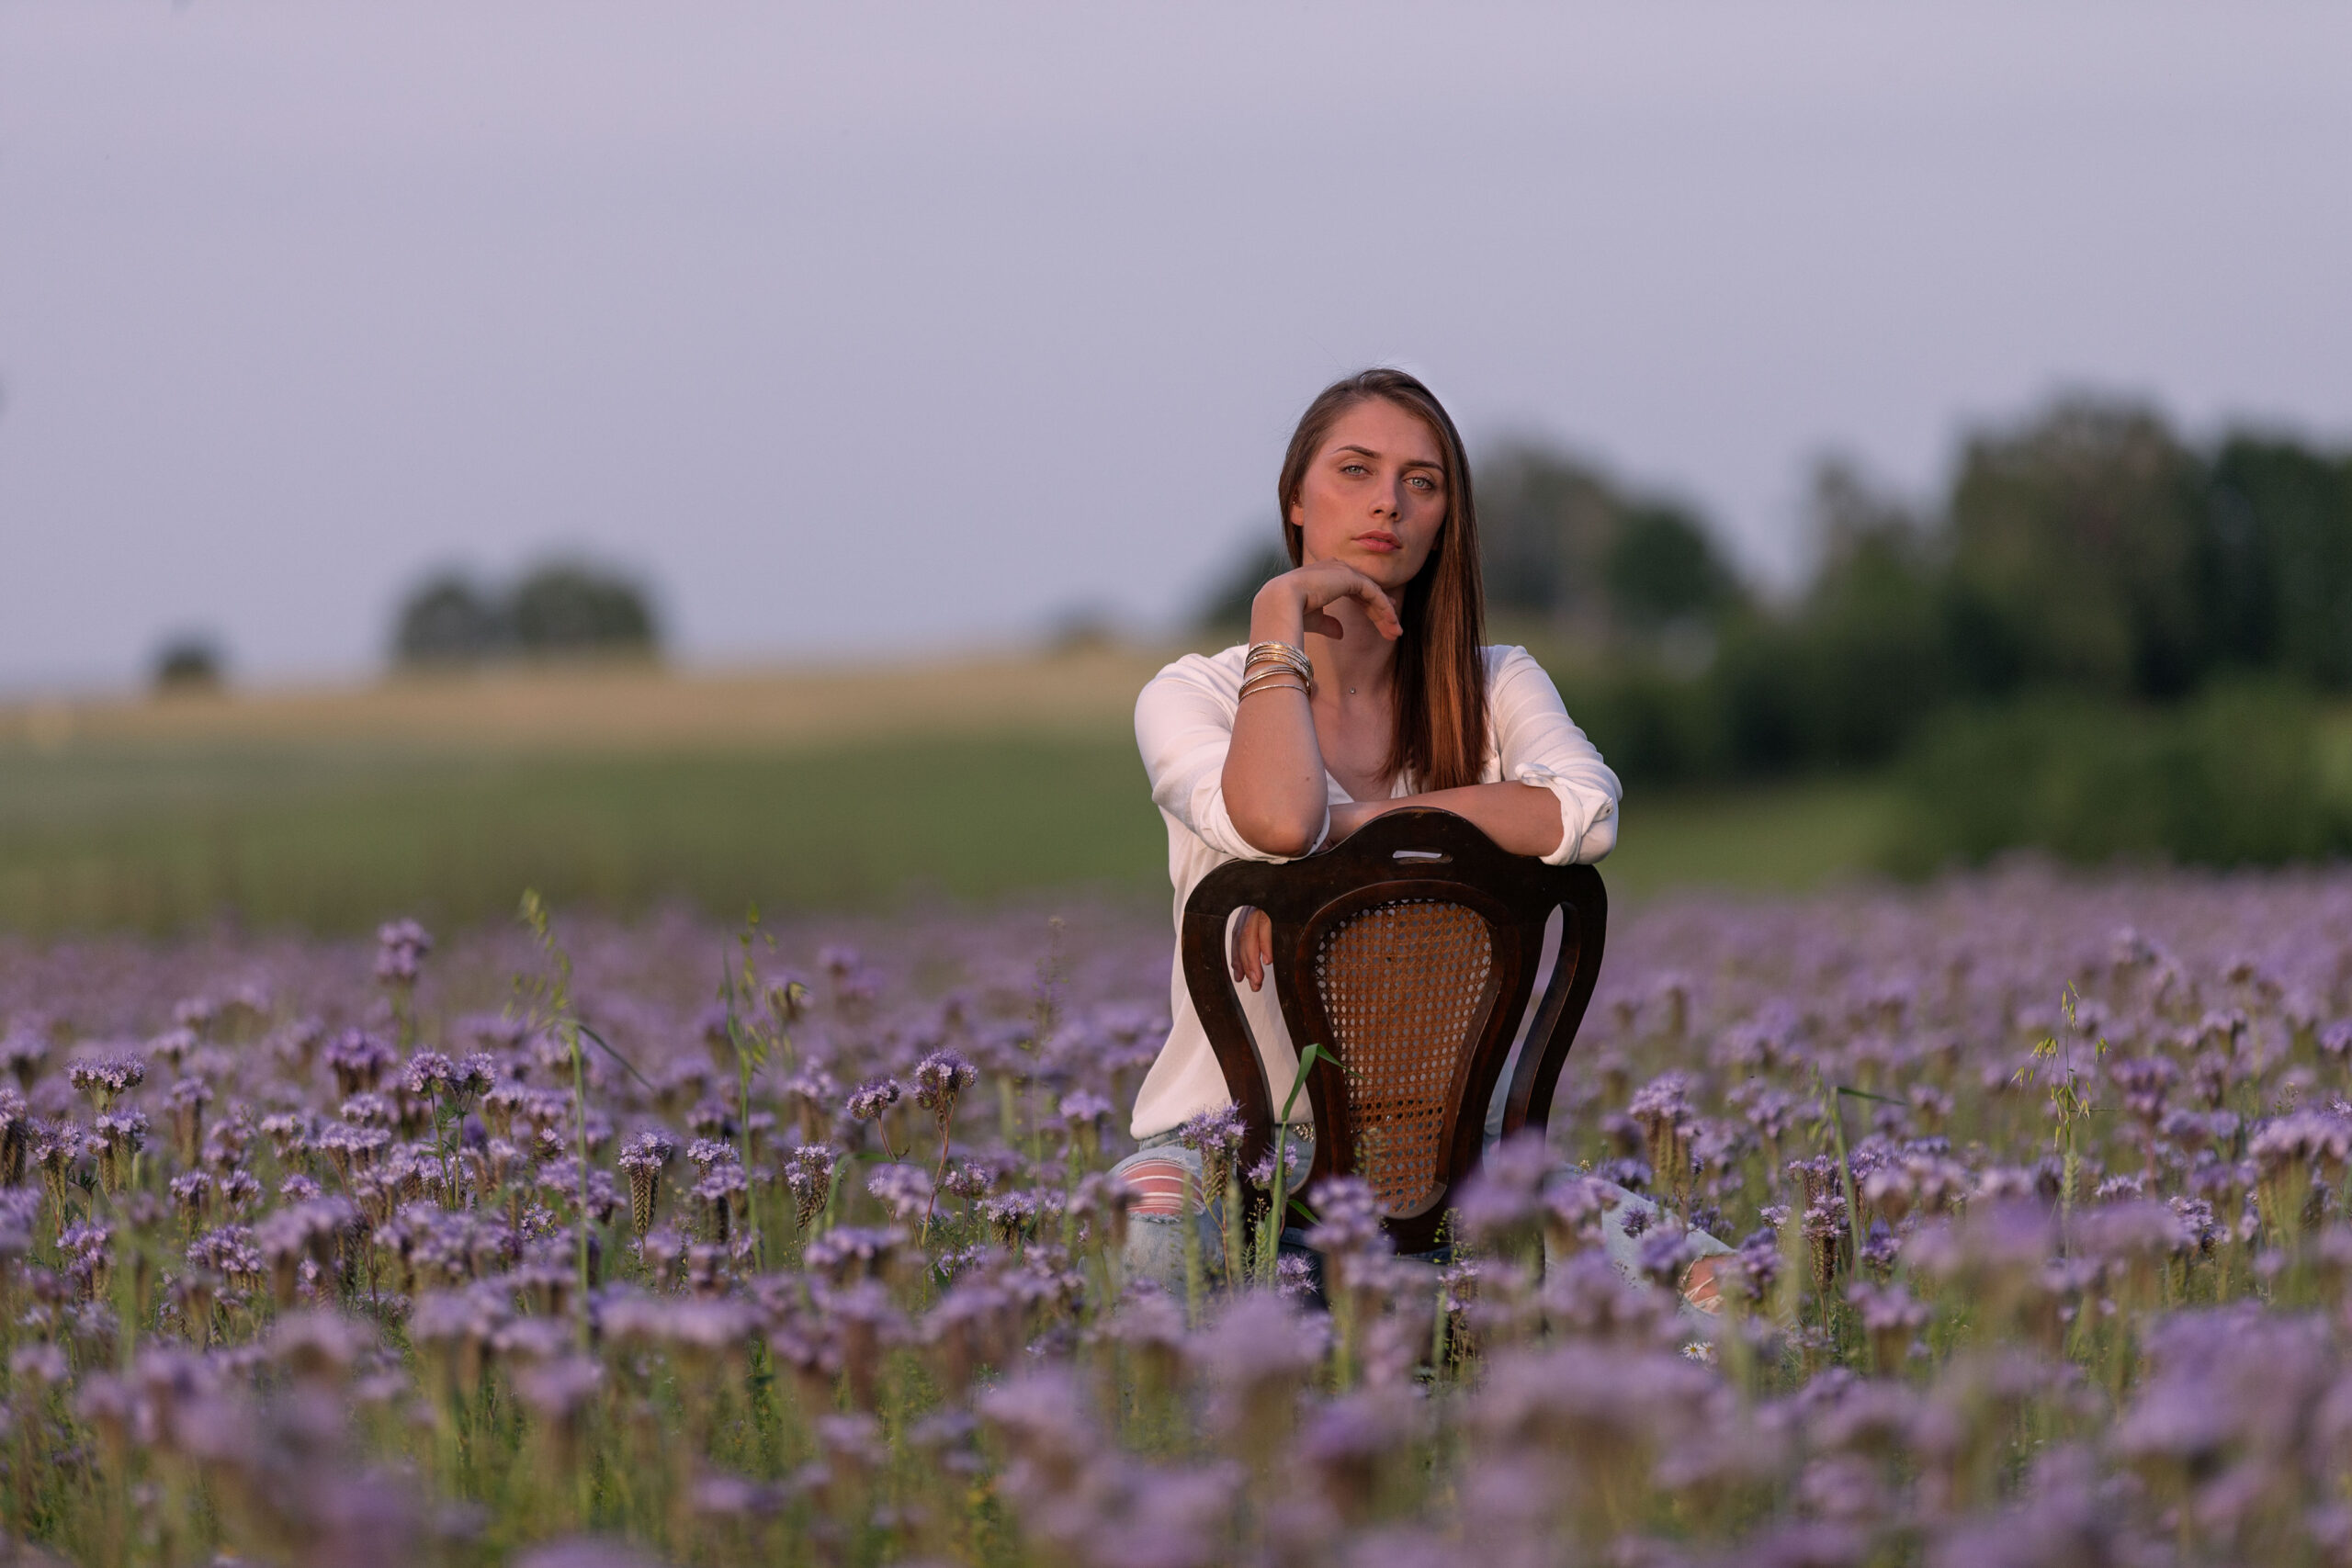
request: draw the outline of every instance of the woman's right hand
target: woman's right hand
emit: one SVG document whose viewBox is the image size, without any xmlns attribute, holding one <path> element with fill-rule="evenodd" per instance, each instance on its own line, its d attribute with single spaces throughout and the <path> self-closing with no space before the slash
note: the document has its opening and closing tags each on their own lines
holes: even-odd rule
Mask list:
<svg viewBox="0 0 2352 1568">
<path fill-rule="evenodd" d="M 1251 634 L 1252 641 L 1282 641 L 1299 647 L 1306 631 L 1337 639 L 1344 637 L 1344 628 L 1337 618 L 1325 613 L 1329 606 L 1349 598 L 1358 601 L 1377 632 L 1391 641 L 1403 635 L 1397 609 L 1385 590 L 1360 571 L 1339 561 L 1314 561 L 1270 580 L 1259 592 L 1252 605 Z"/>
<path fill-rule="evenodd" d="M 1231 737 L 1220 780 L 1233 830 L 1251 847 L 1268 856 L 1291 859 L 1312 852 L 1326 822 L 1329 784 L 1312 714 L 1312 684 L 1285 678 L 1268 682 L 1268 694 L 1241 703 L 1232 720 Z M 1259 591 L 1253 601 L 1250 633 L 1252 643 L 1280 643 L 1305 652 L 1309 629 L 1332 639 L 1347 635 L 1340 616 L 1329 612 L 1355 603 L 1341 613 L 1366 636 L 1401 637 L 1396 606 L 1378 584 L 1352 567 L 1329 560 L 1314 562 L 1273 578 Z"/>
<path fill-rule="evenodd" d="M 1246 979 L 1252 992 L 1261 989 L 1266 972 L 1272 962 L 1271 919 L 1262 909 L 1248 908 L 1233 931 L 1232 977 L 1238 984 Z"/>
</svg>

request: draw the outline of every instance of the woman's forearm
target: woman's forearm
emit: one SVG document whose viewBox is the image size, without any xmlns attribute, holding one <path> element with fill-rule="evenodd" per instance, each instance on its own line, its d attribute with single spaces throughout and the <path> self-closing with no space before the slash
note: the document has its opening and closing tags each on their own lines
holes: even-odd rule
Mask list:
<svg viewBox="0 0 2352 1568">
<path fill-rule="evenodd" d="M 1251 844 L 1268 854 L 1296 856 L 1312 851 L 1323 825 L 1329 789 L 1308 697 L 1303 691 L 1283 689 L 1258 691 L 1240 703 L 1221 780 L 1227 809 L 1236 829 Z M 1279 641 L 1295 649 L 1304 645 L 1305 605 L 1297 592 L 1281 591 L 1279 579 L 1260 592 L 1252 609 L 1250 641 Z"/>
<path fill-rule="evenodd" d="M 1330 837 L 1336 841 L 1376 817 L 1401 808 L 1425 807 L 1448 810 L 1469 820 L 1508 852 L 1540 857 L 1558 850 L 1566 829 L 1557 797 L 1547 789 L 1512 782 L 1471 785 L 1333 808 Z"/>
</svg>

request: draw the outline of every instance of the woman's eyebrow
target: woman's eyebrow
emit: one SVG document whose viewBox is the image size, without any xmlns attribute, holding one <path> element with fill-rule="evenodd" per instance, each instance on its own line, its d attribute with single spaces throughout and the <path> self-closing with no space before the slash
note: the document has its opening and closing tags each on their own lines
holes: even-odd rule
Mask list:
<svg viewBox="0 0 2352 1568">
<path fill-rule="evenodd" d="M 1367 457 L 1377 458 L 1384 456 L 1375 450 L 1354 444 L 1343 444 L 1336 450 L 1358 454 Z M 1408 457 L 1402 460 L 1404 466 L 1408 467 L 1434 468 L 1442 470 L 1442 462 L 1434 458 L 1428 459 Z"/>
</svg>

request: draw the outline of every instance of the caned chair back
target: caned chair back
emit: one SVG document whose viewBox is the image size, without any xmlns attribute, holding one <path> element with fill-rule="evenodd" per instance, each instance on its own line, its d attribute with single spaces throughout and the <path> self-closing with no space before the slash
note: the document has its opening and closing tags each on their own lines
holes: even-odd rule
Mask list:
<svg viewBox="0 0 2352 1568">
<path fill-rule="evenodd" d="M 1235 909 L 1261 908 L 1272 921 L 1272 982 L 1290 1037 L 1299 1050 L 1318 1043 L 1335 1060 L 1316 1064 L 1305 1087 L 1317 1136 L 1309 1183 L 1334 1174 L 1362 1175 L 1377 1195 L 1385 1223 L 1401 1251 L 1432 1247 L 1456 1188 L 1477 1165 L 1488 1108 L 1540 970 L 1548 916 L 1564 912 L 1552 975 L 1508 1084 L 1503 1133 L 1545 1124 L 1558 1077 L 1589 1002 L 1602 957 L 1607 900 L 1600 875 L 1589 865 L 1554 866 L 1504 852 L 1466 819 L 1442 810 L 1414 808 L 1383 815 L 1332 850 L 1284 864 L 1236 861 L 1220 867 L 1196 886 L 1182 919 L 1181 958 L 1189 992 L 1248 1129 L 1244 1168 L 1264 1157 L 1277 1111 L 1230 972 L 1228 928 Z"/>
</svg>

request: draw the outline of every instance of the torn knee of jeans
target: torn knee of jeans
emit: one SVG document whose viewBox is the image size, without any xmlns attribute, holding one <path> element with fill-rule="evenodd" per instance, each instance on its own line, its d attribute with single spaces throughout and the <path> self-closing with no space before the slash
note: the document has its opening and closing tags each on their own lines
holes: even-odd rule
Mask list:
<svg viewBox="0 0 2352 1568">
<path fill-rule="evenodd" d="M 1182 1213 L 1192 1172 L 1182 1162 L 1171 1159 L 1142 1159 L 1128 1165 L 1121 1174 L 1134 1195 L 1129 1214 L 1143 1217 L 1176 1217 Z"/>
<path fill-rule="evenodd" d="M 1692 1262 L 1683 1276 L 1682 1294 L 1685 1301 L 1697 1311 L 1719 1316 L 1724 1309 L 1716 1270 L 1716 1256 L 1711 1255 Z"/>
</svg>

